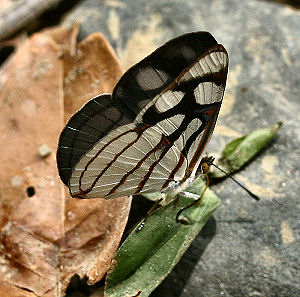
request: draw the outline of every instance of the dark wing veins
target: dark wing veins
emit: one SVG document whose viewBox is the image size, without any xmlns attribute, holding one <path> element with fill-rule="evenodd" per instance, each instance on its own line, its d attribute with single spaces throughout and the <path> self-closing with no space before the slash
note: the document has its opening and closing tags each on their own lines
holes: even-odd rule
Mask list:
<svg viewBox="0 0 300 297">
<path fill-rule="evenodd" d="M 170 109 L 164 112 L 159 112 L 154 104 L 147 110 L 143 116 L 143 123 L 153 126 L 161 121 L 174 116 L 180 114 L 184 115 L 184 118 L 179 127 L 171 134 L 167 136 L 168 140 L 173 144 L 183 134 L 189 124 L 193 119 L 198 118 L 201 122 L 201 126 L 195 131 L 192 134 L 186 142 L 181 152 L 187 158 L 187 154 L 192 144 L 196 139 L 199 134 L 205 129 L 208 123 L 211 119 L 211 116 L 205 112 L 210 109 L 215 105 L 221 104 L 219 102 L 208 104 L 200 104 L 195 101 L 194 91 L 201 82 L 207 81 L 211 81 L 211 77 L 208 75 L 201 78 L 195 79 L 176 85 L 173 89 L 173 91 L 180 91 L 185 94 L 181 101 Z"/>
</svg>

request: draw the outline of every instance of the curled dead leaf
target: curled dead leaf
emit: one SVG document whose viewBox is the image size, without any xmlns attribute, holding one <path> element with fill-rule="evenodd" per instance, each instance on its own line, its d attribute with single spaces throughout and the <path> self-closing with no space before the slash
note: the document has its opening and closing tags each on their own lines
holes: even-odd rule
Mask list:
<svg viewBox="0 0 300 297">
<path fill-rule="evenodd" d="M 0 100 L 1 120 L 0 125 L 2 156 L 0 175 L 0 225 L 1 231 L 0 260 L 0 296 L 62 296 L 72 276 L 77 273 L 80 277 L 87 276 L 90 283 L 94 283 L 102 278 L 108 269 L 116 251 L 126 224 L 130 206 L 130 198 L 83 200 L 71 199 L 59 180 L 54 153 L 44 158 L 40 157 L 38 150 L 41 145 L 46 145 L 51 152 L 55 152 L 58 139 L 64 123 L 86 100 L 97 94 L 110 91 L 123 72 L 111 47 L 101 34 L 93 34 L 79 44 L 75 44 L 78 26 L 70 29 L 55 28 L 35 34 L 22 44 L 0 72 Z"/>
</svg>

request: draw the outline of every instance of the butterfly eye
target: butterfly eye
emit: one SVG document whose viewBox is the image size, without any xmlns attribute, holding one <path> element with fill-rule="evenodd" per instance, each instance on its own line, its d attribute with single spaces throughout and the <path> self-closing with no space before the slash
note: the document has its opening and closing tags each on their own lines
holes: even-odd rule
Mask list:
<svg viewBox="0 0 300 297">
<path fill-rule="evenodd" d="M 209 163 L 204 163 L 202 164 L 201 165 L 201 169 L 203 174 L 207 174 L 210 168 L 211 167 L 207 164 Z"/>
</svg>

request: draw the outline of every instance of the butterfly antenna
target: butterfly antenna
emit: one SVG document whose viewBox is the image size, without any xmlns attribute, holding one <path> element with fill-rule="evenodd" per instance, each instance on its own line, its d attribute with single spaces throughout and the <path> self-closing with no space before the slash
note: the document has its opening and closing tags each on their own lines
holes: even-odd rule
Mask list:
<svg viewBox="0 0 300 297">
<path fill-rule="evenodd" d="M 226 174 L 226 176 L 230 178 L 242 188 L 254 199 L 257 201 L 261 200 L 260 199 L 258 196 L 253 193 L 242 184 L 230 174 L 228 173 L 224 170 L 216 165 L 212 163 L 208 165 L 212 165 L 218 169 L 222 172 Z"/>
</svg>

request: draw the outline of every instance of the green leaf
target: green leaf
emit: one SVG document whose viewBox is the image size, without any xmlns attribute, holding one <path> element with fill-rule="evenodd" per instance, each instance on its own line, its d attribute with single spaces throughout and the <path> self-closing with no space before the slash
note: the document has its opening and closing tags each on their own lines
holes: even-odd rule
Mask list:
<svg viewBox="0 0 300 297">
<path fill-rule="evenodd" d="M 106 281 L 105 296 L 109 297 L 130 296 L 148 296 L 163 280 L 170 272 L 180 259 L 192 241 L 196 236 L 220 203 L 219 198 L 211 191 L 207 189 L 200 203 L 184 211 L 180 216 L 187 216 L 191 224 L 185 225 L 176 222 L 175 217 L 180 209 L 194 201 L 180 194 L 179 200 L 175 199 L 167 205 L 160 208 L 155 211 L 148 217 L 142 230 L 138 232 L 133 231 L 119 249 L 115 258 L 113 266 L 107 277 Z M 201 195 L 205 185 L 201 179 L 197 179 L 187 190 L 194 194 Z"/>
<path fill-rule="evenodd" d="M 268 146 L 270 142 L 276 134 L 283 123 L 279 122 L 269 127 L 252 131 L 251 133 L 244 136 L 236 139 L 228 143 L 222 153 L 222 158 L 215 164 L 225 170 L 228 174 L 232 174 L 244 167 L 248 163 L 259 153 Z M 226 174 L 216 169 L 209 174 L 211 178 L 222 178 L 226 177 Z"/>
<path fill-rule="evenodd" d="M 222 153 L 222 158 L 229 158 L 230 156 L 237 148 L 243 141 L 247 136 L 248 135 L 245 135 L 232 141 L 227 144 L 224 149 Z"/>
</svg>

